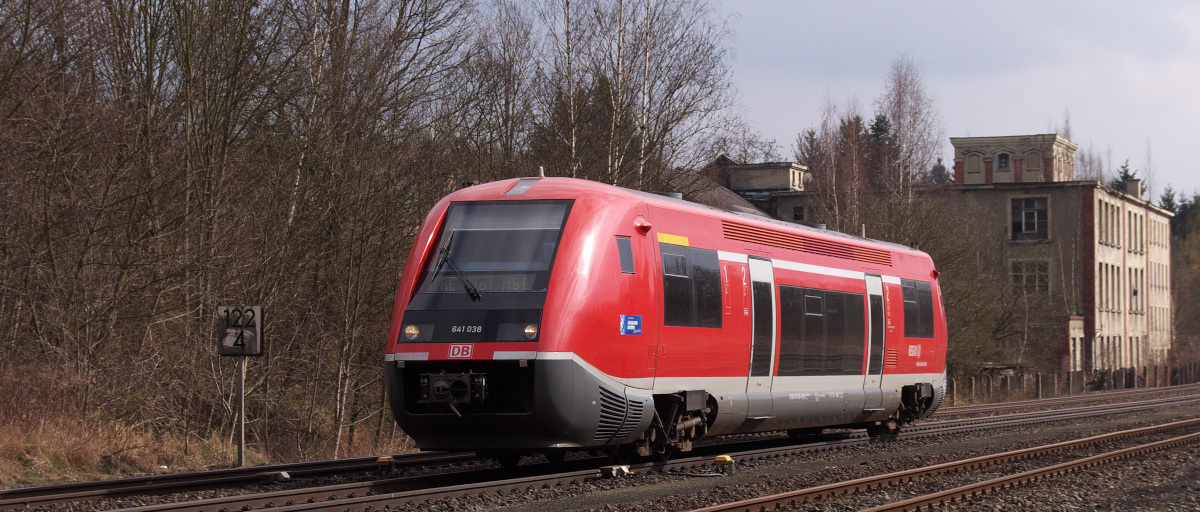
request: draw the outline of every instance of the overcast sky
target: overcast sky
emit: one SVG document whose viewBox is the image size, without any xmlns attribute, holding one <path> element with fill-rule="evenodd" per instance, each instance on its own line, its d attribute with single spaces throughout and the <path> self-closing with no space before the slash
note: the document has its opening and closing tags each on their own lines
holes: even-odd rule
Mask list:
<svg viewBox="0 0 1200 512">
<path fill-rule="evenodd" d="M 1112 156 L 1116 166 L 1128 159 L 1132 168 L 1145 168 L 1147 140 L 1152 150 L 1154 201 L 1167 183 L 1177 190 L 1200 191 L 1200 173 L 1194 153 L 1200 146 L 1200 1 L 1083 2 L 1004 1 L 984 7 L 975 2 L 723 0 L 722 7 L 736 31 L 734 77 L 748 116 L 765 136 L 778 140 L 785 158 L 790 158 L 797 133 L 819 123 L 821 108 L 828 97 L 840 103 L 855 97 L 865 114 L 872 114 L 891 63 L 902 54 L 911 58 L 919 69 L 928 92 L 935 96 L 948 136 L 986 136 L 1052 133 L 1069 109 L 1073 142 Z M 943 157 L 952 160 L 952 149 L 947 140 Z"/>
</svg>

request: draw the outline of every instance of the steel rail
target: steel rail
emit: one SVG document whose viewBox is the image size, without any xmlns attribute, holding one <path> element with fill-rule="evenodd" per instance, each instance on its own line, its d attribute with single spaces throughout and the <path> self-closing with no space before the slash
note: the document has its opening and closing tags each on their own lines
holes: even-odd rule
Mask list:
<svg viewBox="0 0 1200 512">
<path fill-rule="evenodd" d="M 1123 459 L 1172 448 L 1182 445 L 1200 441 L 1200 432 L 1075 460 L 1007 476 L 1001 477 L 882 506 L 867 509 L 863 512 L 908 511 L 920 510 L 927 507 L 968 500 L 982 495 L 1093 467 L 1105 462 Z"/>
<path fill-rule="evenodd" d="M 267 474 L 285 472 L 292 477 L 307 477 L 374 470 L 380 468 L 379 457 L 361 457 L 355 458 L 293 463 L 206 471 L 152 475 L 140 477 L 57 484 L 45 486 L 4 489 L 0 490 L 0 510 L 30 507 L 50 504 L 156 493 L 176 492 L 258 482 Z M 476 459 L 475 454 L 459 452 L 416 452 L 391 455 L 395 468 L 427 464 L 456 462 Z"/>
<path fill-rule="evenodd" d="M 280 510 L 357 510 L 450 497 L 536 488 L 596 478 L 603 458 L 569 461 L 565 467 L 542 464 L 520 466 L 515 470 L 526 472 L 526 476 L 496 480 L 513 474 L 513 470 L 493 469 L 355 483 L 248 495 L 236 495 L 190 502 L 174 503 L 119 509 L 123 512 L 157 512 L 181 510 L 208 512 L 274 508 Z M 705 447 L 693 451 L 704 455 L 668 462 L 648 462 L 629 465 L 632 470 L 670 472 L 713 466 L 712 454 L 727 453 L 739 460 L 750 460 L 835 449 L 877 442 L 880 438 L 869 438 L 863 434 L 842 434 L 838 439 L 802 445 L 793 444 L 792 440 L 775 439 L 763 442 L 745 442 Z M 1123 407 L 1097 406 L 1076 409 L 986 417 L 981 420 L 951 420 L 916 431 L 902 432 L 894 438 L 917 438 L 1019 425 L 1025 425 L 1138 411 L 1173 405 L 1200 402 L 1200 396 L 1167 398 L 1153 403 L 1128 404 Z M 765 445 L 773 446 L 730 452 L 726 450 Z M 461 478 L 472 482 L 454 481 Z"/>
<path fill-rule="evenodd" d="M 993 424 L 995 420 L 1003 420 L 1041 417 L 1050 414 L 1081 414 L 1096 411 L 1106 412 L 1110 411 L 1121 412 L 1131 407 L 1165 405 L 1195 401 L 1200 398 L 1196 395 L 1185 395 L 1174 397 L 1167 397 L 1130 403 L 1114 403 L 1093 405 L 1068 409 L 1060 409 L 1045 411 L 1038 411 L 992 416 L 987 416 L 924 422 L 906 427 L 900 432 L 910 432 L 919 431 L 931 428 L 941 428 L 946 425 L 956 424 L 961 425 L 984 424 Z"/>
<path fill-rule="evenodd" d="M 983 456 L 913 469 L 851 480 L 730 503 L 696 509 L 690 512 L 731 512 L 735 511 L 756 512 L 783 507 L 793 507 L 813 500 L 875 489 L 896 484 L 910 482 L 927 476 L 980 468 L 1000 463 L 1028 459 L 1034 457 L 1068 451 L 1113 441 L 1156 434 L 1192 427 L 1200 426 L 1200 419 L 1193 419 L 1093 436 L 1086 438 Z M 939 499 L 943 492 L 895 504 L 917 503 L 921 498 Z M 911 508 L 879 508 L 869 510 L 915 510 Z M 942 503 L 939 501 L 919 501 L 924 505 Z M 1189 436 L 1200 436 L 1198 432 Z"/>
<path fill-rule="evenodd" d="M 1200 383 L 1167 387 L 1145 388 L 1096 392 L 1080 395 L 982 404 L 974 404 L 942 407 L 932 417 L 968 414 L 978 412 L 987 412 L 1010 409 L 1059 405 L 1110 399 L 1120 399 L 1138 396 L 1191 390 L 1200 387 Z"/>
<path fill-rule="evenodd" d="M 0 489 L 0 510 L 65 502 L 157 493 L 165 493 L 218 487 L 258 481 L 263 473 L 286 472 L 293 476 L 304 477 L 369 470 L 376 467 L 376 457 L 357 458 L 307 462 L 196 472 L 177 473 L 9 489 Z M 397 467 L 421 464 L 456 462 L 476 458 L 470 453 L 422 452 L 393 455 Z M 1191 385 L 1109 392 L 1084 396 L 1066 397 L 1080 402 L 1102 398 L 1115 398 L 1164 391 L 1181 390 L 1199 385 Z M 1046 405 L 1055 398 L 996 404 L 984 404 L 941 409 L 956 416 L 967 412 L 962 407 L 990 410 Z"/>
<path fill-rule="evenodd" d="M 1013 426 L 1022 426 L 1074 419 L 1087 418 L 1153 409 L 1164 406 L 1200 402 L 1200 397 L 1193 396 L 1167 403 L 1161 403 L 1130 405 L 1117 409 L 1099 410 L 1095 407 L 1037 413 L 1030 413 L 988 417 L 994 421 L 957 420 L 944 422 L 934 425 L 920 425 L 927 428 L 921 430 L 909 429 L 889 438 L 870 438 L 863 434 L 853 434 L 840 440 L 802 445 L 789 445 L 731 453 L 739 460 L 751 460 L 775 457 L 810 451 L 820 451 L 894 439 L 910 439 L 984 430 Z M 701 458 L 681 460 L 680 463 L 693 460 L 699 461 L 699 466 L 711 465 L 711 459 Z"/>
</svg>

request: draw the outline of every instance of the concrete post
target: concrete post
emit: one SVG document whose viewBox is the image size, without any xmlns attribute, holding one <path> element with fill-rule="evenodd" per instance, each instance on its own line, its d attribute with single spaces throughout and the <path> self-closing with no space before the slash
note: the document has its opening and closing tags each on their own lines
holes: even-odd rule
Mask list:
<svg viewBox="0 0 1200 512">
<path fill-rule="evenodd" d="M 970 403 L 974 404 L 976 400 L 975 389 L 975 377 L 973 376 L 968 377 L 969 397 Z"/>
</svg>

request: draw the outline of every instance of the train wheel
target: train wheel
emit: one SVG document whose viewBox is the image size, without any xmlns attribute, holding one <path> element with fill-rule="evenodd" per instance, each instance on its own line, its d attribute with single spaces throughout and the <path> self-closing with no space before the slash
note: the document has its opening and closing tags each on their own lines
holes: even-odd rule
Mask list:
<svg viewBox="0 0 1200 512">
<path fill-rule="evenodd" d="M 893 437 L 897 435 L 900 429 L 898 422 L 893 418 L 889 418 L 876 425 L 868 425 L 867 430 L 869 436 L 875 438 Z"/>
<path fill-rule="evenodd" d="M 503 452 L 495 456 L 495 459 L 498 464 L 505 468 L 513 468 L 518 466 L 521 458 L 520 452 Z"/>
<path fill-rule="evenodd" d="M 634 452 L 634 447 L 631 445 L 619 445 L 611 450 L 608 457 L 610 464 L 617 465 L 628 465 L 632 459 Z"/>
<path fill-rule="evenodd" d="M 660 462 L 668 462 L 676 452 L 675 446 L 667 445 L 662 452 L 655 451 L 652 455 L 655 461 Z"/>
<path fill-rule="evenodd" d="M 819 435 L 823 433 L 824 428 L 818 427 L 811 428 L 804 428 L 790 429 L 786 431 L 789 436 L 794 438 L 798 437 L 807 436 Z"/>
<path fill-rule="evenodd" d="M 544 453 L 544 455 L 548 462 L 552 464 L 560 464 L 564 462 L 566 454 L 566 450 L 555 450 Z"/>
</svg>

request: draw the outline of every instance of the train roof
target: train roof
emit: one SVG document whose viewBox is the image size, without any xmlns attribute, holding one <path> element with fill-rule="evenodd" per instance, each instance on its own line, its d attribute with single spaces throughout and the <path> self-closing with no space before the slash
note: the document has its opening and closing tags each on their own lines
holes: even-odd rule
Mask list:
<svg viewBox="0 0 1200 512">
<path fill-rule="evenodd" d="M 722 214 L 731 215 L 747 220 L 762 222 L 821 235 L 833 236 L 862 242 L 888 246 L 894 249 L 913 252 L 923 252 L 897 243 L 862 237 L 837 231 L 819 228 L 803 224 L 785 221 L 763 215 L 756 215 L 738 211 L 722 209 L 717 207 L 657 194 L 629 189 L 624 189 L 655 202 L 668 202 L 673 204 L 708 209 Z"/>
<path fill-rule="evenodd" d="M 641 191 L 594 181 L 565 177 L 530 177 L 526 178 L 516 178 L 478 185 L 457 191 L 453 195 L 476 196 L 470 192 L 478 191 L 486 194 L 491 191 L 491 185 L 497 185 L 496 189 L 502 194 L 516 181 L 522 179 L 537 179 L 542 182 L 540 187 L 536 185 L 530 187 L 531 196 L 540 196 L 548 188 L 562 188 L 580 191 L 587 189 L 624 192 L 643 200 L 652 205 L 684 208 L 717 216 L 746 223 L 760 223 L 773 225 L 791 230 L 804 231 L 810 236 L 835 238 L 884 247 L 891 251 L 922 255 L 928 257 L 927 253 L 896 243 L 867 238 L 849 234 L 737 211 L 731 211 L 695 202 L 654 193 Z"/>
</svg>

